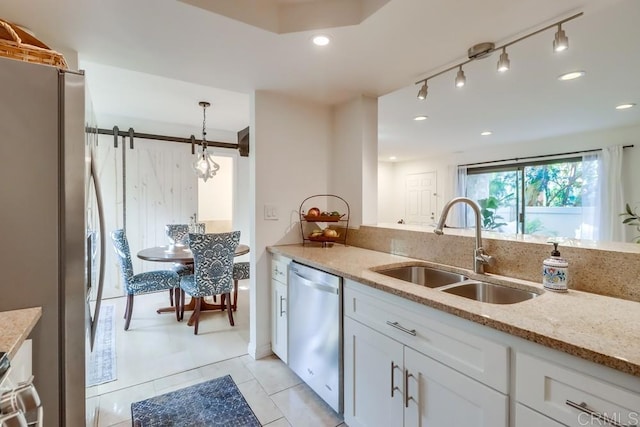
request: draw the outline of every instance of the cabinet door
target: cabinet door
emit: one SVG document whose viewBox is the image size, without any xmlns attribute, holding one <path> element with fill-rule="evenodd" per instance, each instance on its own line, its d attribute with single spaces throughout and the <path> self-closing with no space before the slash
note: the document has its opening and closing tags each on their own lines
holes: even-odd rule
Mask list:
<svg viewBox="0 0 640 427">
<path fill-rule="evenodd" d="M 27 382 L 32 375 L 32 339 L 28 339 L 23 342 L 15 355 L 11 360 L 11 367 L 7 376 L 10 384 L 15 387 L 19 382 Z"/>
<path fill-rule="evenodd" d="M 287 363 L 287 353 L 288 349 L 287 338 L 287 286 L 280 282 L 272 279 L 272 350 L 283 362 Z"/>
<path fill-rule="evenodd" d="M 344 323 L 344 413 L 345 423 L 351 427 L 402 426 L 403 422 L 403 409 L 402 404 L 403 392 L 402 375 L 403 345 L 345 316 Z"/>
<path fill-rule="evenodd" d="M 468 425 L 490 427 L 508 426 L 508 397 L 408 347 L 405 347 L 405 367 L 404 378 L 408 402 L 405 401 L 405 427 L 432 426 L 463 426 Z"/>
</svg>

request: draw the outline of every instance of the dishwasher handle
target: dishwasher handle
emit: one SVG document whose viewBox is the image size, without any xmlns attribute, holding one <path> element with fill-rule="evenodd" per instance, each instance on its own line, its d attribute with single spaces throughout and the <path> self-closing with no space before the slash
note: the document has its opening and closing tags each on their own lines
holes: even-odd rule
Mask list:
<svg viewBox="0 0 640 427">
<path fill-rule="evenodd" d="M 339 294 L 339 290 L 338 288 L 327 285 L 321 283 L 317 283 L 305 277 L 300 275 L 295 269 L 291 269 L 290 272 L 294 277 L 291 278 L 295 281 L 296 280 L 302 285 L 316 289 L 321 291 L 335 294 Z"/>
</svg>

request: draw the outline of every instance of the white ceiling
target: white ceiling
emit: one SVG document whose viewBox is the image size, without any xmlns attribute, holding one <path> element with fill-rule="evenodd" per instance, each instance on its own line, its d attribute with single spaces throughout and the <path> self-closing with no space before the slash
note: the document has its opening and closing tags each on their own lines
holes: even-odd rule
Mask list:
<svg viewBox="0 0 640 427">
<path fill-rule="evenodd" d="M 638 83 L 625 78 L 638 73 L 638 32 L 632 25 L 640 21 L 640 6 L 638 0 L 458 0 L 392 0 L 358 25 L 328 28 L 333 44 L 320 49 L 309 42 L 314 31 L 277 34 L 174 0 L 58 0 L 3 0 L 0 4 L 0 17 L 26 26 L 53 48 L 76 50 L 86 71 L 98 117 L 130 116 L 150 121 L 169 122 L 198 127 L 201 123 L 201 112 L 196 102 L 205 98 L 215 107 L 208 117 L 208 126 L 235 132 L 249 123 L 249 94 L 256 90 L 271 90 L 325 104 L 341 103 L 357 95 L 384 96 L 380 100 L 380 158 L 393 154 L 401 158 L 424 156 L 426 152 L 465 150 L 478 144 L 515 142 L 514 129 L 529 138 L 546 136 L 554 131 L 573 132 L 601 125 L 595 121 L 608 115 L 611 105 L 624 101 L 639 102 Z M 496 55 L 466 66 L 467 88 L 453 91 L 454 71 L 430 81 L 428 101 L 417 105 L 413 82 L 465 59 L 467 47 L 482 41 L 505 42 L 577 11 L 584 11 L 586 15 L 565 25 L 571 48 L 561 59 L 551 57 L 552 29 L 509 48 L 512 71 L 499 77 L 495 71 Z M 586 79 L 561 86 L 555 81 L 543 91 L 537 81 L 553 78 L 562 71 L 576 67 L 587 70 Z M 586 116 L 565 121 L 567 93 L 577 93 Z M 495 133 L 490 141 L 477 139 L 477 132 L 489 126 Z M 534 121 L 540 102 L 552 120 Z M 627 82 L 626 93 L 605 86 L 605 82 Z M 421 111 L 431 118 L 418 124 L 409 119 Z M 627 121 L 638 120 L 638 108 L 627 111 Z M 627 9 L 617 15 L 607 10 L 617 4 Z M 608 45 L 604 37 L 619 37 L 618 45 Z M 552 59 L 557 68 L 547 70 L 544 64 Z M 500 101 L 498 107 L 489 107 L 489 101 Z M 98 123 L 102 127 L 110 127 L 117 123 Z M 612 117 L 604 125 L 614 125 Z M 461 133 L 451 136 L 451 129 Z M 516 100 L 505 98 L 512 93 Z"/>
</svg>

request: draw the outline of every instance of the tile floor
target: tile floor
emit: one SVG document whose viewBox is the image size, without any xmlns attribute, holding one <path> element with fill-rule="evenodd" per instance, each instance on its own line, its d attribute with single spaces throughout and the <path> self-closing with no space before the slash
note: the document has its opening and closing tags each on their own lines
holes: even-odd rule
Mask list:
<svg viewBox="0 0 640 427">
<path fill-rule="evenodd" d="M 226 313 L 218 312 L 206 313 L 201 316 L 199 335 L 193 335 L 193 329 L 186 325 L 187 311 L 183 322 L 177 323 L 173 314 L 156 314 L 155 309 L 169 305 L 168 293 L 157 293 L 136 297 L 130 331 L 123 331 L 125 297 L 105 301 L 116 305 L 116 323 L 117 381 L 86 388 L 87 426 L 101 427 L 114 426 L 131 426 L 130 411 L 131 403 L 211 379 L 230 374 L 262 425 L 271 427 L 300 426 L 308 427 L 343 426 L 342 419 L 327 405 L 282 362 L 276 356 L 255 360 L 247 354 L 249 331 L 248 308 L 248 291 L 241 286 L 238 309 L 234 317 L 235 327 L 229 325 Z"/>
</svg>

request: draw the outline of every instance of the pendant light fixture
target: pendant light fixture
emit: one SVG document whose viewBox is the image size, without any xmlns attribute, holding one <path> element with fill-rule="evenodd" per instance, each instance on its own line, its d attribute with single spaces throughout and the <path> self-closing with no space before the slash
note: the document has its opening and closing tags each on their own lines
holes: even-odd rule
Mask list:
<svg viewBox="0 0 640 427">
<path fill-rule="evenodd" d="M 205 182 L 210 178 L 215 176 L 220 167 L 213 159 L 212 155 L 207 151 L 206 130 L 206 108 L 210 106 L 210 103 L 205 101 L 200 101 L 199 104 L 203 109 L 202 141 L 201 145 L 201 149 L 196 160 L 194 161 L 193 166 L 198 178 L 202 178 Z"/>
<path fill-rule="evenodd" d="M 466 82 L 466 77 L 461 67 L 475 60 L 487 57 L 496 51 L 502 50 L 497 65 L 498 72 L 507 72 L 510 68 L 510 61 L 507 53 L 506 48 L 532 36 L 555 27 L 557 28 L 553 42 L 553 48 L 555 52 L 560 52 L 568 49 L 568 38 L 562 28 L 562 24 L 582 16 L 584 12 L 581 12 L 539 29 L 500 46 L 495 46 L 495 44 L 490 42 L 485 42 L 477 44 L 468 49 L 467 55 L 468 59 L 418 81 L 414 84 L 422 84 L 419 90 L 417 97 L 420 101 L 426 99 L 427 93 L 427 81 L 440 75 L 455 69 L 458 69 L 455 81 L 455 85 L 459 88 L 464 86 Z"/>
</svg>

